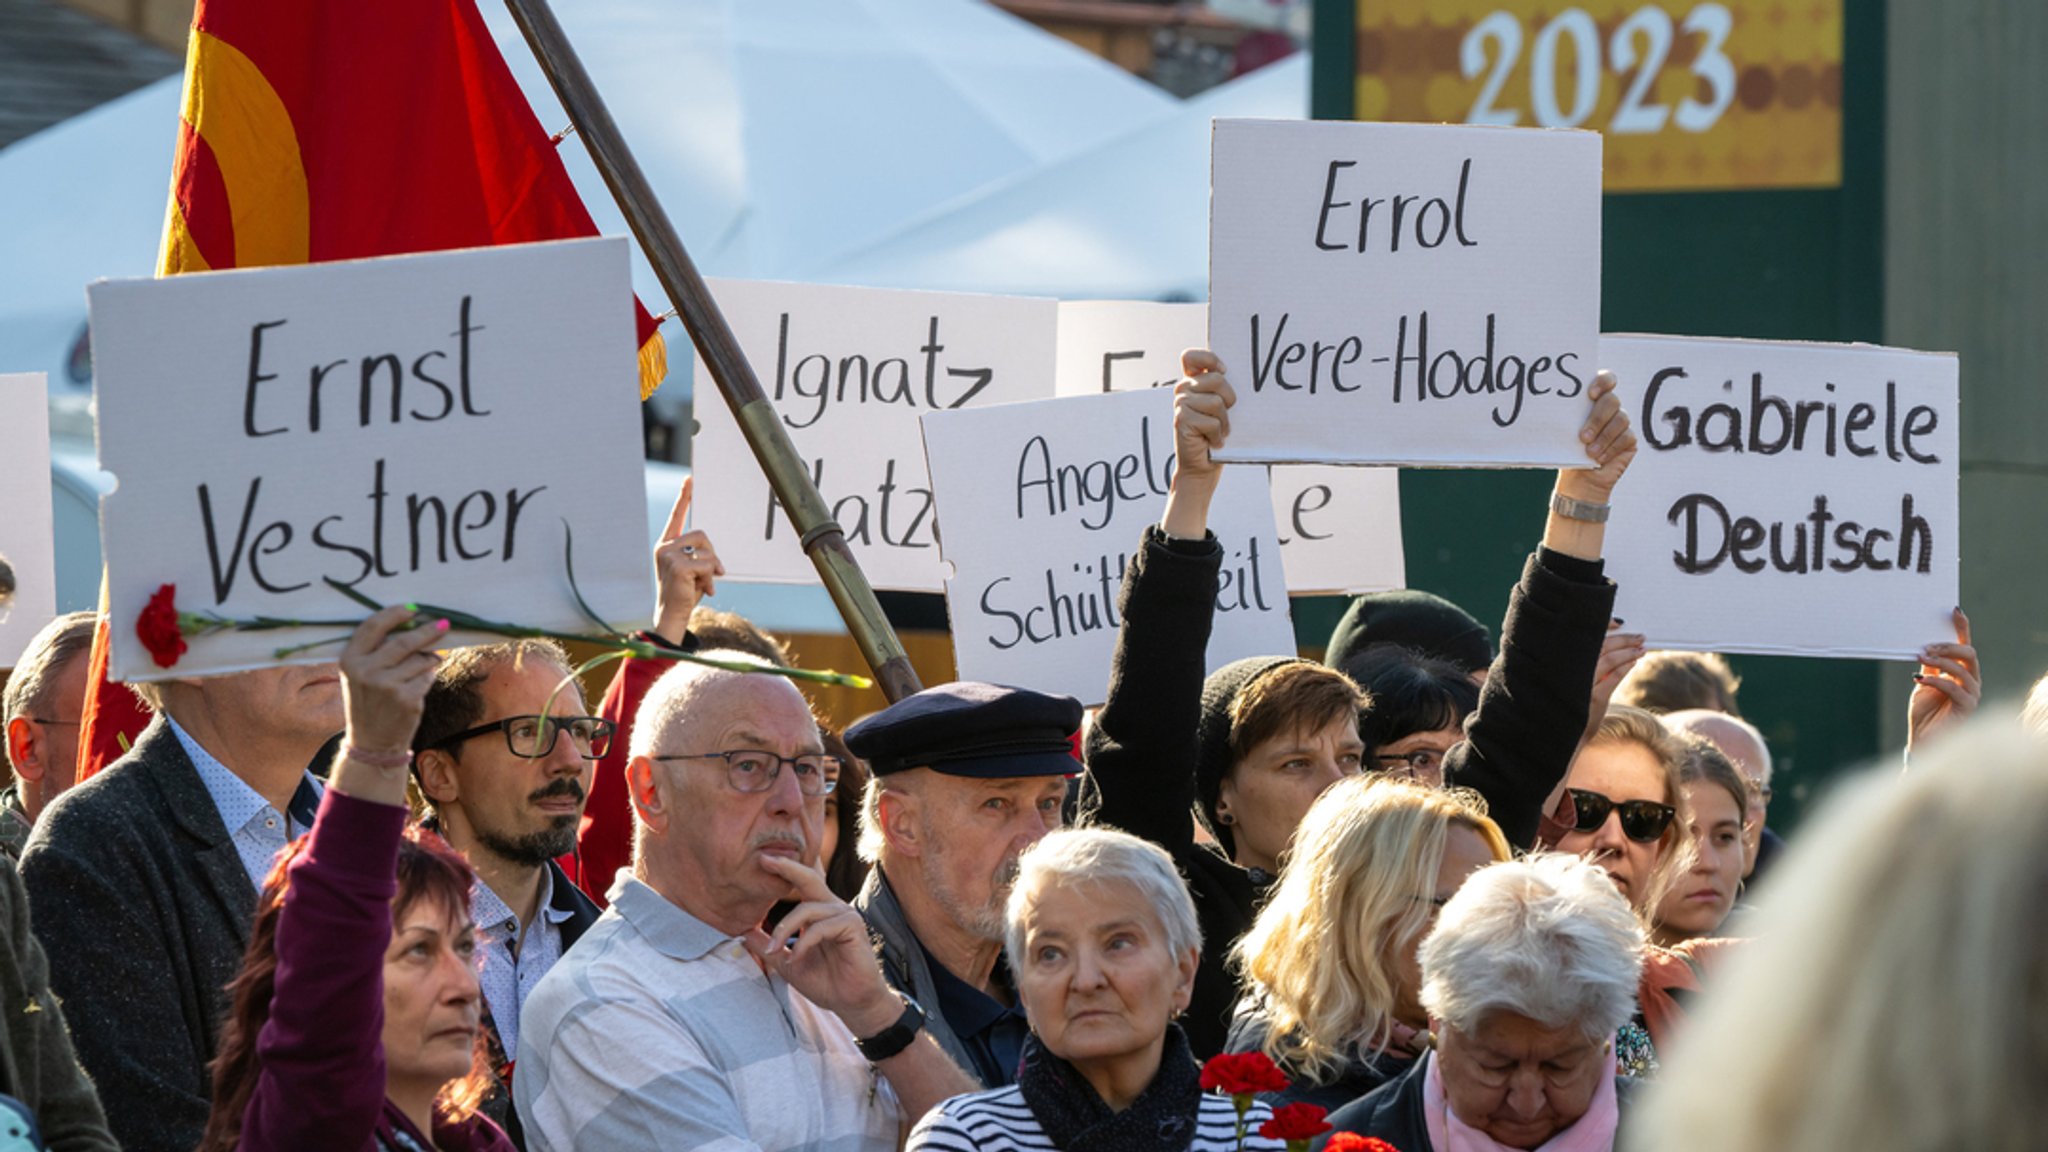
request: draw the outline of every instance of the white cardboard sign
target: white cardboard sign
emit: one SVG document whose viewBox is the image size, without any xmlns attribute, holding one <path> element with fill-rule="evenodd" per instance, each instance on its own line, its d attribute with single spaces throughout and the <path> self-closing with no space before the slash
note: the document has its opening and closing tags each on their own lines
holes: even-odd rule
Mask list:
<svg viewBox="0 0 2048 1152">
<path fill-rule="evenodd" d="M 1270 489 L 1288 590 L 1292 594 L 1356 593 L 1405 587 L 1397 469 L 1276 464 L 1270 468 Z M 1058 390 L 1061 396 L 1173 386 L 1180 378 L 1180 352 L 1207 342 L 1207 304 L 1107 301 L 1072 301 L 1060 303 Z M 1231 371 L 1234 387 L 1243 374 Z"/>
<path fill-rule="evenodd" d="M 0 669 L 14 667 L 33 635 L 55 618 L 56 599 L 47 377 L 38 373 L 0 375 L 0 493 L 4 493 L 4 514 L 0 514 L 0 554 L 13 570 L 16 590 L 10 602 L 0 603 Z"/>
<path fill-rule="evenodd" d="M 1614 372 L 1640 442 L 1639 455 L 1618 488 L 1606 536 L 1607 572 L 1619 585 L 1617 612 L 1654 647 L 1766 654 L 1912 659 L 1925 644 L 1952 638 L 1951 610 L 1958 602 L 1958 362 L 1956 356 L 1880 347 L 1615 335 L 1602 340 L 1601 364 Z"/>
<path fill-rule="evenodd" d="M 1228 364 L 1239 394 L 1228 460 L 1506 467 L 1583 467 L 1587 463 L 1577 438 L 1597 362 L 1601 246 L 1601 138 L 1593 132 L 1411 124 L 1218 120 L 1213 128 L 1209 346 Z"/>
<path fill-rule="evenodd" d="M 769 282 L 713 280 L 712 291 L 776 412 L 871 584 L 880 589 L 938 593 L 946 586 L 918 420 L 923 413 L 1051 397 L 1058 304 L 1053 300 Z M 698 480 L 694 522 L 713 539 L 731 579 L 814 584 L 819 580 L 730 410 L 716 394 L 701 360 L 692 461 Z"/>
<path fill-rule="evenodd" d="M 98 283 L 89 288 L 95 356 L 99 458 L 119 485 L 101 504 L 102 539 L 110 583 L 116 680 L 158 679 L 272 666 L 278 648 L 347 632 L 343 627 L 219 633 L 196 638 L 172 669 L 157 666 L 132 625 L 159 585 L 175 584 L 179 609 L 238 619 L 355 620 L 367 611 L 325 582 L 334 579 L 381 603 L 428 602 L 500 621 L 583 633 L 593 627 L 575 604 L 564 550 L 573 523 L 575 583 L 593 609 L 615 626 L 645 619 L 652 603 L 626 241 L 614 238 Z M 292 663 L 335 660 L 338 644 L 294 656 Z"/>
<path fill-rule="evenodd" d="M 1117 600 L 1124 569 L 1148 525 L 1162 516 L 1174 464 L 1171 394 L 1151 390 L 1072 398 L 924 416 L 923 431 L 942 523 L 944 556 L 951 569 L 946 598 L 960 677 L 1026 686 L 1100 703 L 1107 685 L 1119 623 Z M 1207 661 L 1210 670 L 1241 657 L 1294 651 L 1294 639 L 1268 495 L 1255 470 L 1226 470 L 1211 508 L 1210 525 L 1226 552 Z"/>
</svg>

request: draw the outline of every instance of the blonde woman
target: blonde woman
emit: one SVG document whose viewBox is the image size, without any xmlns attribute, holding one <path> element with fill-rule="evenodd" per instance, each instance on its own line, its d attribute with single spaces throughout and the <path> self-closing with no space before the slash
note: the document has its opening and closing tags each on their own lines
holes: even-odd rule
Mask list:
<svg viewBox="0 0 2048 1152">
<path fill-rule="evenodd" d="M 1757 938 L 1727 968 L 1688 1026 L 1684 1045 L 1630 1127 L 1635 1147 L 1666 1152 L 1769 1148 L 1819 1152 L 1914 1152 L 1925 1149 L 2015 1152 L 2040 1148 L 2048 1128 L 2048 1040 L 2042 1028 L 2048 1009 L 2048 893 L 2041 846 L 2048 843 L 2048 747 L 1995 722 L 1948 735 L 1905 776 L 1883 768 L 1845 786 L 1804 831 L 1763 893 L 1756 915 Z"/>
<path fill-rule="evenodd" d="M 1349 778 L 1328 788 L 1306 814 L 1270 901 L 1231 955 L 1248 988 L 1226 1043 L 1227 1052 L 1264 1051 L 1290 1075 L 1292 1087 L 1267 1099 L 1274 1104 L 1305 1101 L 1333 1110 L 1403 1073 L 1420 1053 L 1429 1022 L 1419 999 L 1421 982 L 1417 950 L 1441 908 L 1472 872 L 1510 856 L 1509 844 L 1476 797 L 1370 776 Z"/>
<path fill-rule="evenodd" d="M 1653 713 L 1615 704 L 1575 759 L 1566 782 L 1576 822 L 1557 842 L 1558 850 L 1579 855 L 1603 869 L 1648 929 L 1663 897 L 1689 871 L 1696 852 L 1681 774 L 1686 747 Z M 1689 940 L 1669 948 L 1651 947 L 1646 955 L 1637 1016 L 1624 1025 L 1617 1039 L 1618 1062 L 1625 1075 L 1648 1076 L 1658 1068 L 1657 1050 L 1666 1047 L 1683 1016 L 1683 1000 L 1699 989 L 1701 979 L 1727 942 L 1716 940 Z"/>
</svg>

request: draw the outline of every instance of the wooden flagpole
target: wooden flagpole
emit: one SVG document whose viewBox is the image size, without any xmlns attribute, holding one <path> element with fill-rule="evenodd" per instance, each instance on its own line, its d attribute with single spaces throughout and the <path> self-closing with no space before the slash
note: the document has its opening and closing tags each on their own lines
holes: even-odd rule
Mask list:
<svg viewBox="0 0 2048 1152">
<path fill-rule="evenodd" d="M 683 322 L 835 604 L 886 696 L 893 702 L 917 691 L 922 685 L 824 501 L 803 466 L 775 410 L 592 81 L 545 0 L 506 0 L 507 5 Z"/>
</svg>

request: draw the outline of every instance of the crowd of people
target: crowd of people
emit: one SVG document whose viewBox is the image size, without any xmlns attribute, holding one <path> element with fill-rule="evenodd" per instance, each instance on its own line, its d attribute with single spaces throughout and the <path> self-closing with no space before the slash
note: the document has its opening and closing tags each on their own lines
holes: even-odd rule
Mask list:
<svg viewBox="0 0 2048 1152">
<path fill-rule="evenodd" d="M 1204 668 L 1224 552 L 1207 526 L 1235 396 L 1220 362 L 1197 350 L 1177 388 L 1172 492 L 1125 570 L 1116 654 L 1101 708 L 1017 687 L 942 683 L 835 732 L 776 666 L 789 660 L 778 640 L 703 603 L 724 573 L 711 539 L 687 528 L 688 481 L 654 554 L 658 595 L 646 641 L 692 659 L 628 656 L 593 712 L 564 650 L 544 640 L 447 649 L 448 621 L 390 607 L 357 627 L 338 662 L 133 686 L 155 719 L 120 761 L 75 781 L 93 614 L 60 617 L 35 638 L 5 683 L 8 788 L 0 796 L 0 1131 L 57 1150 L 935 1149 L 1356 1149 L 1368 1137 L 1400 1151 L 2036 1148 L 2047 1129 L 2042 844 L 2048 841 L 2048 679 L 2017 722 L 1986 715 L 1967 619 L 1924 651 L 1908 708 L 1910 763 L 1857 779 L 1790 848 L 1767 827 L 1773 766 L 1766 735 L 1739 715 L 1739 681 L 1718 656 L 1646 650 L 1651 638 L 1622 630 L 1602 560 L 1607 506 L 1624 487 L 1636 437 L 1603 372 L 1582 435 L 1589 466 L 1559 471 L 1540 541 L 1514 586 L 1498 638 L 1456 605 L 1419 591 L 1359 597 L 1318 662 L 1288 652 Z"/>
</svg>

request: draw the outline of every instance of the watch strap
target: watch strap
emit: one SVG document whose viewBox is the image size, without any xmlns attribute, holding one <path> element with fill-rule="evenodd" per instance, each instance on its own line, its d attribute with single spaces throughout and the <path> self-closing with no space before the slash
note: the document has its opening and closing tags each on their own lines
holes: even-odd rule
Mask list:
<svg viewBox="0 0 2048 1152">
<path fill-rule="evenodd" d="M 1609 518 L 1612 504 L 1583 501 L 1554 492 L 1551 498 L 1551 508 L 1554 513 L 1565 518 L 1590 523 L 1605 523 Z"/>
<path fill-rule="evenodd" d="M 892 1025 L 871 1037 L 855 1039 L 855 1043 L 864 1058 L 871 1063 L 878 1063 L 894 1056 L 908 1048 L 925 1026 L 926 1018 L 920 1006 L 913 1000 L 903 996 L 904 1011 Z"/>
</svg>

